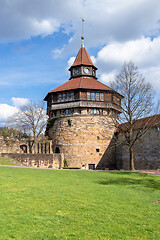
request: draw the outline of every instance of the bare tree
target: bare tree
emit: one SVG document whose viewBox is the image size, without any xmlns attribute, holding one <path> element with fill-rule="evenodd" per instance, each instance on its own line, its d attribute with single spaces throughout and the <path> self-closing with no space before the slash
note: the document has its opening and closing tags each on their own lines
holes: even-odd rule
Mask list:
<svg viewBox="0 0 160 240">
<path fill-rule="evenodd" d="M 47 118 L 45 109 L 44 108 L 44 104 L 38 103 L 40 104 L 30 102 L 30 103 L 26 105 L 19 109 L 19 112 L 14 115 L 13 116 L 10 120 L 16 128 L 21 129 L 27 133 L 31 134 L 33 136 L 34 144 L 34 152 L 36 152 L 35 145 L 36 147 L 36 141 L 38 138 L 42 133 L 43 132 L 47 122 Z"/>
<path fill-rule="evenodd" d="M 124 64 L 120 73 L 116 76 L 116 80 L 113 82 L 111 84 L 114 89 L 124 96 L 122 100 L 122 113 L 119 118 L 119 131 L 123 131 L 125 138 L 125 143 L 128 147 L 130 155 L 130 169 L 134 171 L 134 164 L 133 147 L 136 142 L 147 132 L 152 125 L 155 120 L 156 122 L 155 109 L 155 104 L 153 101 L 153 96 L 154 96 L 153 92 L 152 87 L 149 83 L 145 82 L 145 80 L 141 73 L 139 73 L 138 69 L 133 62 L 129 62 Z M 141 121 L 136 121 L 141 118 Z M 120 124 L 124 122 L 126 124 Z M 147 117 L 150 115 L 151 117 Z"/>
</svg>

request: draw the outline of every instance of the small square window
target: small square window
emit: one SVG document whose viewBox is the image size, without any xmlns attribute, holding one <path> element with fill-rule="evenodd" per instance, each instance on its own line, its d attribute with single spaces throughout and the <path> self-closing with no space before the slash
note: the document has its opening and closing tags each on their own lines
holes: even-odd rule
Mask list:
<svg viewBox="0 0 160 240">
<path fill-rule="evenodd" d="M 101 150 L 98 148 L 96 148 L 96 152 L 99 152 Z"/>
<path fill-rule="evenodd" d="M 101 137 L 97 136 L 97 140 L 101 139 L 99 138 Z"/>
<path fill-rule="evenodd" d="M 71 126 L 71 120 L 69 118 L 68 122 L 68 126 Z"/>
</svg>

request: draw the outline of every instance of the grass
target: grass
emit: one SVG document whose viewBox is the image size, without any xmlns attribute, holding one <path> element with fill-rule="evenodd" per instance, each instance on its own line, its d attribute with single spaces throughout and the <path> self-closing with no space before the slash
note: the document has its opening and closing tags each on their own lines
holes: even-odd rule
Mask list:
<svg viewBox="0 0 160 240">
<path fill-rule="evenodd" d="M 0 157 L 0 165 L 7 165 L 20 166 L 21 164 L 20 163 L 15 161 L 15 160 L 4 157 Z"/>
<path fill-rule="evenodd" d="M 95 171 L 74 171 L 68 170 L 64 171 L 33 169 L 12 168 L 6 167 L 0 167 L 0 226 L 0 239 L 7 240 L 13 239 L 20 240 L 33 240 L 35 239 L 40 240 L 55 239 L 86 240 L 90 239 L 95 240 L 117 240 L 121 239 L 125 240 L 140 239 L 148 240 L 159 239 L 160 235 L 160 204 L 151 202 L 160 202 L 160 177 L 156 176 L 137 173 L 119 173 Z"/>
</svg>

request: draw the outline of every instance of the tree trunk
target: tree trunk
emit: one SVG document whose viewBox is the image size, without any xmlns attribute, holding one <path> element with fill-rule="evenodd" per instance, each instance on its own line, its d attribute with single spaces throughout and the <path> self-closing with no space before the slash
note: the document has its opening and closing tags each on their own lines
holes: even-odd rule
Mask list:
<svg viewBox="0 0 160 240">
<path fill-rule="evenodd" d="M 132 145 L 129 149 L 130 155 L 130 170 L 133 170 L 131 171 L 136 170 L 134 168 L 134 164 L 133 151 L 133 147 Z"/>
<path fill-rule="evenodd" d="M 36 137 L 34 132 L 34 154 L 36 154 Z"/>
</svg>

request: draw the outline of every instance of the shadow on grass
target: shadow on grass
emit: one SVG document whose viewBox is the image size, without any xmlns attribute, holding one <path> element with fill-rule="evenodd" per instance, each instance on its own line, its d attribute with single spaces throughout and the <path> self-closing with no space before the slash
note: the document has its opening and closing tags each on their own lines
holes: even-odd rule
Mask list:
<svg viewBox="0 0 160 240">
<path fill-rule="evenodd" d="M 101 185 L 113 185 L 126 186 L 130 186 L 137 187 L 135 186 L 141 187 L 152 188 L 150 189 L 160 190 L 160 180 L 159 178 L 155 178 L 152 176 L 146 175 L 148 174 L 143 174 L 143 176 L 138 174 L 137 178 L 138 177 L 141 177 L 141 179 L 139 178 L 137 179 L 135 175 L 132 177 L 128 177 L 133 173 L 126 172 L 124 173 L 114 173 L 114 175 L 117 174 L 117 179 L 111 179 L 109 178 L 103 181 L 97 182 Z M 120 175 L 124 176 L 125 177 L 120 177 Z"/>
</svg>

